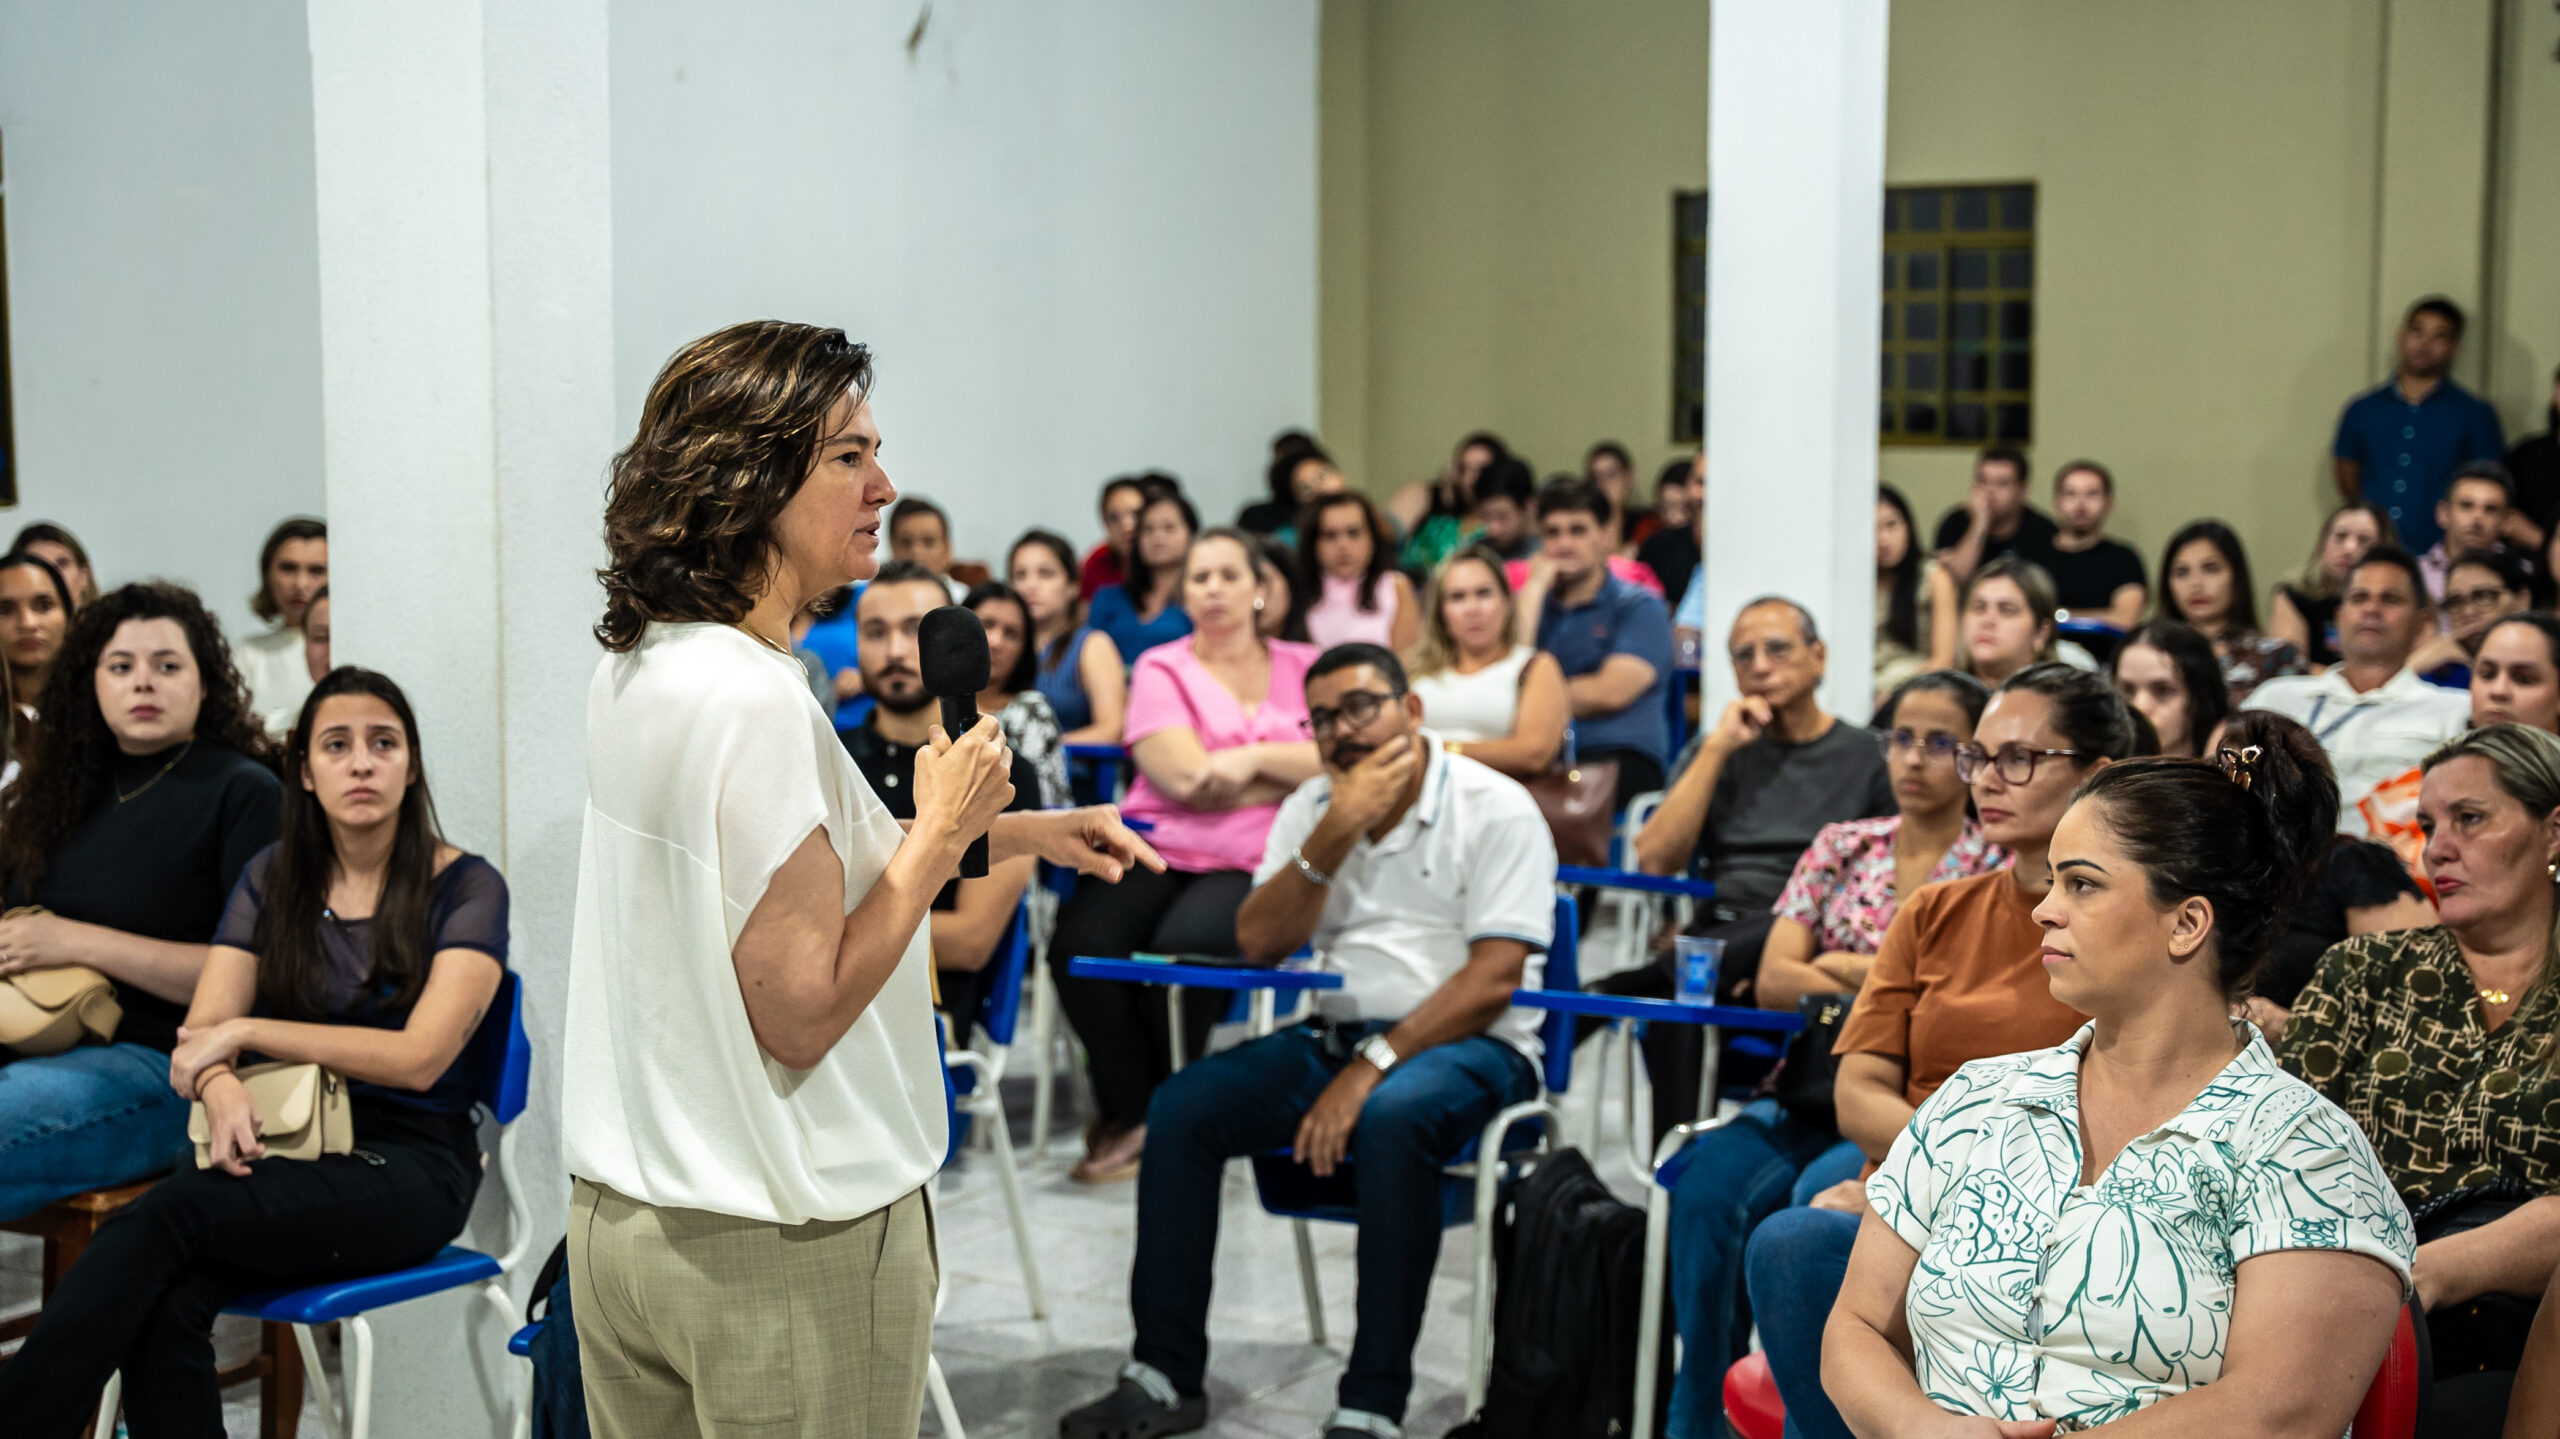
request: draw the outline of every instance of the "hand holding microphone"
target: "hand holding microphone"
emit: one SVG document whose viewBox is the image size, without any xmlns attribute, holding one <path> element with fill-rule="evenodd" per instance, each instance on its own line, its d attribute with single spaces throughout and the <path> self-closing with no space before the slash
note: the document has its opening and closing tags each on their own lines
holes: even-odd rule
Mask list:
<svg viewBox="0 0 2560 1439">
<path fill-rule="evenodd" d="M 962 878 L 984 877 L 988 871 L 987 829 L 1015 797 L 1010 780 L 1011 755 L 993 718 L 980 719 L 976 698 L 991 680 L 991 659 L 983 627 L 974 613 L 960 606 L 943 606 L 924 615 L 918 630 L 919 672 L 925 689 L 941 701 L 943 738 L 916 756 L 915 790 L 919 828 L 936 809 L 957 833 L 972 836 L 961 858 L 959 873 Z"/>
</svg>

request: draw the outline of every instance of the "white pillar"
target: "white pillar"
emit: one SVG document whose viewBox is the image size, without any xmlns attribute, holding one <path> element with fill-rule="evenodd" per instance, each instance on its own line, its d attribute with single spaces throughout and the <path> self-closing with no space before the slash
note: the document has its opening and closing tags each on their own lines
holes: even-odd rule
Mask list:
<svg viewBox="0 0 2560 1439">
<path fill-rule="evenodd" d="M 1869 713 L 1873 615 L 1873 511 L 1877 469 L 1879 326 L 1887 0 L 1716 0 L 1711 41 L 1708 478 L 1704 658 L 1707 725 L 1735 692 L 1722 645 L 1736 611 L 1753 597 L 1775 592 L 1807 606 L 1818 620 L 1831 657 L 1823 702 L 1843 718 L 1862 724 Z"/>
<path fill-rule="evenodd" d="M 325 456 L 336 658 L 388 672 L 410 693 L 447 836 L 499 865 L 513 893 L 511 965 L 523 979 L 537 1062 L 532 1105 L 521 1122 L 515 1174 L 538 1216 L 518 1298 L 564 1222 L 565 1188 L 557 1154 L 558 1032 L 583 799 L 583 695 L 599 651 L 586 629 L 599 609 L 601 491 L 614 434 L 606 0 L 461 0 L 417 7 L 309 0 L 318 201 Z M 403 1304 L 379 1316 L 374 1429 L 380 1435 L 490 1435 L 525 1382 L 525 1366 L 502 1351 L 509 1327 L 463 1294 Z M 485 1184 L 469 1241 L 493 1250 L 501 1241 L 503 1189 Z"/>
</svg>

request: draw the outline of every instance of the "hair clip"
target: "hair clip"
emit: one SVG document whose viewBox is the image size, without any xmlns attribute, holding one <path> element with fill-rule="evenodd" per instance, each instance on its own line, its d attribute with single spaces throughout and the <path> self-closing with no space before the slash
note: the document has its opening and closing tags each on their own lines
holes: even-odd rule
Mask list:
<svg viewBox="0 0 2560 1439">
<path fill-rule="evenodd" d="M 2250 745 L 2238 751 L 2227 748 L 2220 749 L 2217 754 L 2217 763 L 2227 778 L 2240 785 L 2245 791 L 2250 789 L 2254 776 L 2254 766 L 2263 753 L 2260 746 Z"/>
</svg>

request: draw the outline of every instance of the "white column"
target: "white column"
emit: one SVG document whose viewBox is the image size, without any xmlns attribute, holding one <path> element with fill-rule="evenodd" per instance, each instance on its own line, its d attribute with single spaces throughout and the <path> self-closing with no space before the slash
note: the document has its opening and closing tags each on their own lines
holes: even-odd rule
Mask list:
<svg viewBox="0 0 2560 1439">
<path fill-rule="evenodd" d="M 392 674 L 416 704 L 426 767 L 449 839 L 498 863 L 513 892 L 512 966 L 522 978 L 537 1059 L 533 1101 L 519 1129 L 516 1173 L 538 1219 L 518 1297 L 560 1230 L 566 1193 L 557 1155 L 558 1032 L 583 799 L 583 693 L 599 652 L 593 640 L 603 474 L 615 442 L 606 0 L 462 0 L 421 7 L 309 0 L 318 199 L 325 457 L 337 658 Z M 524 1365 L 502 1351 L 510 1327 L 464 1295 L 412 1302 L 379 1315 L 374 1430 L 385 1436 L 493 1434 L 525 1381 Z M 503 1189 L 486 1184 L 468 1242 L 494 1250 L 502 1241 Z"/>
<path fill-rule="evenodd" d="M 1880 281 L 1887 0 L 1716 0 L 1711 39 L 1708 482 L 1706 539 L 1705 724 L 1735 693 L 1722 645 L 1735 613 L 1752 598 L 1772 592 L 1799 601 L 1815 614 L 1831 656 L 1823 703 L 1844 718 L 1862 724 L 1869 712 L 1873 614 L 1873 511 L 1876 481 Z"/>
</svg>

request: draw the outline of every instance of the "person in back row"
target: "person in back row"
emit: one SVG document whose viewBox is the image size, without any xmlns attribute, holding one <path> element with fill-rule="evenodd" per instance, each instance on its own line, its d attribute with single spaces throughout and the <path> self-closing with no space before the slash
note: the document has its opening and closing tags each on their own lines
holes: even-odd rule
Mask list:
<svg viewBox="0 0 2560 1439">
<path fill-rule="evenodd" d="M 77 608 L 76 593 L 51 563 L 29 551 L 12 551 L 0 556 L 0 666 L 5 666 L 6 697 L 23 723 L 33 724 Z"/>
<path fill-rule="evenodd" d="M 1473 530 L 1459 542 L 1464 546 L 1481 546 L 1491 550 L 1504 562 L 1525 562 L 1537 553 L 1540 538 L 1535 520 L 1536 483 L 1526 464 L 1507 456 L 1488 465 L 1477 480 L 1474 493 Z"/>
<path fill-rule="evenodd" d="M 1080 598 L 1089 605 L 1102 590 L 1122 584 L 1136 540 L 1138 514 L 1144 503 L 1149 477 L 1121 475 L 1106 482 L 1100 491 L 1098 506 L 1105 537 L 1086 553 L 1078 570 Z"/>
<path fill-rule="evenodd" d="M 35 521 L 24 526 L 10 543 L 9 550 L 31 553 L 51 564 L 71 591 L 74 609 L 96 599 L 99 593 L 94 568 L 83 545 L 67 528 L 48 521 Z"/>
<path fill-rule="evenodd" d="M 937 505 L 923 497 L 910 495 L 901 498 L 893 507 L 885 529 L 893 559 L 917 565 L 941 581 L 950 604 L 963 603 L 969 587 L 951 575 L 953 556 L 948 515 Z"/>
<path fill-rule="evenodd" d="M 2435 510 L 2442 538 L 2417 557 L 2432 601 L 2443 607 L 2450 568 L 2463 556 L 2476 553 L 2509 553 L 2501 535 L 2513 510 L 2513 483 L 2505 467 L 2493 459 L 2468 463 L 2454 472 Z M 2516 552 L 2516 562 L 2530 575 L 2538 569 L 2530 553 Z"/>
<path fill-rule="evenodd" d="M 2292 644 L 2313 666 L 2325 667 L 2338 661 L 2336 611 L 2347 577 L 2365 552 L 2379 545 L 2398 546 L 2399 540 L 2386 511 L 2365 501 L 2357 501 L 2334 509 L 2324 520 L 2319 537 L 2298 582 L 2277 585 L 2271 597 L 2267 634 Z"/>
<path fill-rule="evenodd" d="M 2301 651 L 2289 642 L 2259 629 L 2249 563 L 2239 537 L 2218 519 L 2193 520 L 2172 534 L 2162 551 L 2160 615 L 2182 621 L 2211 640 L 2233 702 L 2241 704 L 2260 683 L 2270 678 L 2303 674 L 2307 666 Z"/>
<path fill-rule="evenodd" d="M 1934 557 L 1922 554 L 1910 504 L 1897 488 L 1887 484 L 1878 485 L 1876 562 L 1876 627 L 1873 645 L 1875 689 L 1886 694 L 1918 673 L 1956 666 L 1960 603 L 1957 586 Z M 1686 625 L 1689 602 L 1685 591 L 1678 625 Z"/>
<path fill-rule="evenodd" d="M 1425 705 L 1425 717 L 1448 754 L 1463 754 L 1524 783 L 1546 773 L 1561 748 L 1569 719 L 1565 680 L 1554 657 L 1519 641 L 1516 604 L 1500 557 L 1488 548 L 1472 545 L 1450 556 L 1430 584 L 1424 636 L 1410 672 L 1413 693 Z"/>
<path fill-rule="evenodd" d="M 169 1088 L 169 1056 L 233 884 L 251 857 L 276 839 L 280 798 L 268 740 L 250 710 L 217 623 L 192 593 L 163 583 L 125 586 L 84 607 L 62 649 L 61 682 L 49 685 L 28 771 L 0 797 L 0 874 L 7 906 L 44 909 L 0 918 L 0 977 L 81 964 L 106 976 L 122 1015 L 110 1041 L 0 1065 L 0 1220 L 21 1217 L 69 1194 L 122 1184 L 163 1172 L 184 1159 L 186 1106 Z"/>
<path fill-rule="evenodd" d="M 1422 618 L 1412 579 L 1393 567 L 1393 541 L 1382 512 L 1363 494 L 1344 492 L 1311 498 L 1304 510 L 1290 577 L 1301 590 L 1297 607 L 1309 641 L 1323 648 L 1356 641 L 1379 645 L 1395 653 L 1407 652 L 1421 635 Z"/>
<path fill-rule="evenodd" d="M 507 963 L 508 887 L 489 862 L 446 843 L 437 825 L 414 716 L 397 684 L 373 672 L 346 667 L 313 688 L 287 747 L 298 776 L 276 841 L 252 858 L 232 892 L 206 956 L 167 1079 L 176 1101 L 201 1100 L 207 1117 L 206 1163 L 168 1178 L 107 1222 L 48 1301 L 17 1362 L 0 1369 L 0 1404 L 13 1434 L 68 1439 L 91 1421 L 107 1374 L 122 1370 L 126 1417 L 135 1435 L 222 1433 L 211 1329 L 217 1314 L 242 1293 L 389 1272 L 427 1261 L 462 1230 L 483 1172 L 472 1109 L 482 1081 L 467 1047 L 491 1011 Z M 348 1080 L 356 1151 L 301 1160 L 266 1158 L 257 1110 L 237 1070 L 250 1059 L 322 1065 Z"/>
<path fill-rule="evenodd" d="M 1163 484 L 1145 488 L 1124 581 L 1092 596 L 1086 622 L 1112 640 L 1125 664 L 1133 666 L 1145 650 L 1189 635 L 1192 621 L 1185 609 L 1182 585 L 1184 559 L 1198 531 L 1198 512 L 1179 490 Z"/>
<path fill-rule="evenodd" d="M 244 639 L 235 649 L 240 675 L 251 697 L 253 715 L 295 714 L 312 687 L 303 652 L 302 623 L 310 599 L 328 580 L 327 524 L 313 517 L 295 517 L 278 524 L 262 546 L 259 562 L 260 586 L 249 602 L 257 615 L 272 624 L 270 629 Z"/>
<path fill-rule="evenodd" d="M 2394 378 L 2354 399 L 2342 410 L 2333 446 L 2335 477 L 2342 500 L 2377 503 L 2392 518 L 2406 547 L 2422 553 L 2443 538 L 2436 512 L 2451 473 L 2472 460 L 2496 460 L 2505 446 L 2495 409 L 2449 378 L 2466 327 L 2462 310 L 2444 296 L 2429 296 L 2411 306 L 2397 335 L 2398 365 Z"/>
<path fill-rule="evenodd" d="M 1636 559 L 1658 578 L 1667 599 L 1683 596 L 1693 574 L 1702 564 L 1706 459 L 1702 453 L 1666 465 L 1658 478 L 1653 530 L 1637 545 Z"/>
<path fill-rule="evenodd" d="M 1207 1323 L 1222 1178 L 1228 1160 L 1286 1148 L 1320 1180 L 1347 1163 L 1358 1171 L 1357 1332 L 1326 1439 L 1395 1436 L 1412 1384 L 1412 1357 L 1441 1240 L 1443 1169 L 1506 1105 L 1535 1097 L 1540 1046 L 1537 1016 L 1510 1004 L 1514 988 L 1537 986 L 1552 931 L 1555 854 L 1540 811 L 1520 785 L 1437 744 L 1394 656 L 1370 644 L 1328 649 L 1306 672 L 1305 701 L 1325 770 L 1293 791 L 1271 827 L 1252 891 L 1235 917 L 1237 941 L 1248 959 L 1271 965 L 1311 942 L 1346 985 L 1317 999 L 1317 1018 L 1198 1061 L 1164 1083 L 1149 1112 L 1150 1156 L 1140 1182 L 1137 1243 L 1129 1290 L 1138 1337 L 1114 1392 L 1062 1420 L 1063 1439 L 1185 1434 L 1206 1423 Z"/>
<path fill-rule="evenodd" d="M 1662 599 L 1610 573 L 1611 515 L 1609 499 L 1589 481 L 1567 478 L 1549 483 L 1537 499 L 1543 549 L 1519 595 L 1522 612 L 1533 615 L 1538 648 L 1555 656 L 1566 677 L 1576 762 L 1615 761 L 1618 770 L 1614 805 L 1622 809 L 1631 796 L 1661 788 L 1670 747 L 1666 701 L 1673 665 L 1670 616 Z"/>
<path fill-rule="evenodd" d="M 1063 730 L 1063 743 L 1118 745 L 1127 695 L 1127 668 L 1111 638 L 1087 624 L 1075 585 L 1073 551 L 1065 537 L 1036 527 L 1017 539 L 1007 559 L 1008 580 L 1030 612 L 1036 661 L 1035 686 L 1048 700 Z"/>
<path fill-rule="evenodd" d="M 2126 631 L 2139 621 L 2148 592 L 2143 564 L 2137 552 L 2103 533 L 2115 499 L 2112 474 L 2095 460 L 2073 460 L 2056 472 L 2053 486 L 2057 530 L 2043 552 L 2034 557 L 2052 579 L 2059 607 L 2075 620 L 2098 621 Z"/>
<path fill-rule="evenodd" d="M 2013 448 L 1992 445 L 1977 454 L 1966 504 L 1941 517 L 1932 546 L 1956 585 L 1963 586 L 1982 564 L 2012 554 L 2040 560 L 2058 530 L 2053 521 L 2027 503 L 2028 469 L 2025 454 Z"/>
</svg>

